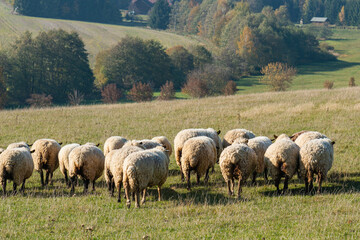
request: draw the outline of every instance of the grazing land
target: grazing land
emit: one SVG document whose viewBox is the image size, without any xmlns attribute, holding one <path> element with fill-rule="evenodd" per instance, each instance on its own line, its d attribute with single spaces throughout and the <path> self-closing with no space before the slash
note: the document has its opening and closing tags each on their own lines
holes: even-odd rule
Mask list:
<svg viewBox="0 0 360 240">
<path fill-rule="evenodd" d="M 357 84 L 360 85 L 360 29 L 332 29 L 334 35 L 328 40 L 322 41 L 335 48 L 335 53 L 338 57 L 338 61 L 314 63 L 297 67 L 298 73 L 294 79 L 290 90 L 310 89 L 316 89 L 323 88 L 323 83 L 327 80 L 334 81 L 334 88 L 341 88 L 347 86 L 351 76 L 354 77 Z M 259 83 L 260 76 L 251 76 L 253 77 L 243 78 L 238 82 L 240 93 L 254 93 L 267 91 L 267 86 Z"/>
<path fill-rule="evenodd" d="M 103 143 L 110 135 L 120 135 L 129 139 L 142 139 L 165 134 L 172 142 L 178 131 L 186 128 L 209 127 L 222 130 L 221 137 L 227 131 L 234 128 L 245 128 L 251 130 L 257 135 L 271 136 L 275 134 L 285 133 L 290 134 L 304 129 L 320 131 L 335 141 L 335 160 L 324 187 L 324 194 L 309 196 L 304 195 L 304 184 L 295 177 L 289 182 L 290 193 L 283 196 L 277 196 L 275 187 L 264 183 L 262 176 L 257 186 L 250 186 L 250 182 L 243 190 L 241 201 L 228 197 L 225 183 L 217 165 L 208 185 L 195 185 L 195 175 L 192 176 L 192 192 L 187 192 L 185 183 L 181 183 L 179 169 L 172 154 L 170 168 L 170 176 L 163 187 L 163 201 L 158 202 L 156 188 L 150 189 L 148 200 L 140 209 L 126 209 L 124 201 L 120 204 L 108 195 L 103 176 L 97 183 L 96 193 L 83 195 L 81 186 L 76 187 L 76 196 L 69 197 L 70 189 L 64 187 L 64 182 L 59 170 L 54 173 L 54 185 L 41 189 L 39 173 L 34 172 L 27 184 L 25 194 L 11 195 L 4 197 L 0 194 L 0 238 L 20 239 L 29 238 L 49 239 L 70 238 L 115 239 L 138 239 L 148 237 L 152 239 L 233 239 L 237 238 L 250 239 L 360 239 L 360 87 L 329 90 L 307 90 L 272 93 L 251 94 L 190 100 L 156 101 L 145 103 L 64 107 L 41 109 L 4 110 L 0 112 L 0 147 L 6 147 L 9 143 L 23 140 L 32 142 L 39 138 L 53 138 L 65 144 L 74 142 L 83 143 L 88 142 Z"/>
<path fill-rule="evenodd" d="M 124 26 L 86 22 L 54 19 L 44 18 L 30 17 L 12 14 L 12 8 L 7 4 L 0 0 L 0 48 L 7 46 L 16 40 L 16 38 L 26 31 L 30 31 L 35 35 L 41 31 L 46 31 L 60 28 L 70 32 L 74 31 L 78 32 L 85 44 L 85 46 L 89 53 L 89 59 L 92 66 L 95 62 L 95 57 L 98 52 L 107 49 L 116 44 L 119 40 L 127 35 L 139 37 L 145 39 L 154 39 L 159 41 L 166 47 L 171 47 L 177 45 L 189 46 L 189 45 L 201 43 L 202 42 L 195 37 L 188 36 L 183 36 L 163 31 L 158 31 L 150 29 L 138 27 Z"/>
</svg>

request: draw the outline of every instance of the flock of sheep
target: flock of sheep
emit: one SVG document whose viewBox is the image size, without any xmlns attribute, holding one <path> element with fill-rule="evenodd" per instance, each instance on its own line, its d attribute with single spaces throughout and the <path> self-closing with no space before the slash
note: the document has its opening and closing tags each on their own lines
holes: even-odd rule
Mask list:
<svg viewBox="0 0 360 240">
<path fill-rule="evenodd" d="M 135 207 L 140 207 L 140 197 L 143 204 L 146 200 L 146 191 L 148 187 L 157 186 L 159 200 L 161 200 L 161 187 L 168 177 L 170 158 L 172 147 L 168 139 L 163 136 L 155 137 L 150 140 L 129 140 L 115 135 L 106 140 L 103 153 L 94 143 L 87 143 L 83 145 L 73 143 L 64 146 L 51 139 L 39 139 L 29 146 L 26 142 L 13 143 L 8 146 L 6 150 L 0 148 L 0 179 L 5 196 L 7 180 L 13 180 L 13 191 L 16 192 L 18 186 L 22 183 L 21 190 L 25 190 L 25 182 L 32 174 L 34 169 L 39 172 L 42 186 L 46 185 L 52 181 L 53 172 L 59 167 L 65 179 L 66 185 L 71 187 L 71 194 L 74 194 L 78 176 L 82 178 L 84 183 L 84 194 L 88 191 L 89 184 L 92 183 L 92 190 L 95 191 L 95 181 L 104 173 L 109 192 L 112 196 L 116 188 L 118 192 L 118 202 L 121 202 L 121 186 L 125 187 L 126 205 L 130 207 L 132 197 L 135 201 Z M 318 192 L 321 192 L 321 185 L 332 165 L 334 152 L 333 147 L 334 142 L 321 133 L 313 131 L 303 131 L 296 133 L 289 137 L 283 134 L 272 140 L 265 136 L 256 137 L 251 131 L 244 129 L 234 129 L 227 132 L 222 141 L 219 136 L 220 132 L 208 127 L 208 129 L 186 129 L 179 132 L 174 139 L 174 149 L 176 162 L 181 171 L 181 179 L 187 181 L 187 188 L 191 191 L 190 172 L 195 170 L 198 184 L 203 175 L 205 183 L 208 182 L 210 170 L 214 171 L 214 166 L 218 162 L 230 196 L 234 194 L 234 181 L 238 180 L 238 198 L 241 193 L 241 188 L 251 174 L 252 180 L 255 184 L 257 174 L 263 173 L 266 181 L 268 172 L 274 181 L 277 191 L 281 193 L 279 186 L 281 178 L 285 177 L 283 192 L 287 190 L 289 181 L 296 172 L 305 182 L 305 188 L 306 194 L 313 189 L 313 175 L 318 174 Z M 44 181 L 43 169 L 46 173 Z"/>
</svg>

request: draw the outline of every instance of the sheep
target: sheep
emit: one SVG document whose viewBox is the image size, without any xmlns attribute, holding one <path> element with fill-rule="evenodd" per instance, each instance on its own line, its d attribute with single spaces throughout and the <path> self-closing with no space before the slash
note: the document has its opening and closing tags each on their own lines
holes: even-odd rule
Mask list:
<svg viewBox="0 0 360 240">
<path fill-rule="evenodd" d="M 0 154 L 5 151 L 4 150 L 3 148 L 0 148 Z"/>
<path fill-rule="evenodd" d="M 217 154 L 217 162 L 219 158 L 223 148 L 222 147 L 221 139 L 220 139 L 219 135 L 221 132 L 220 130 L 216 132 L 214 129 L 210 128 L 206 129 L 185 129 L 179 132 L 176 136 L 174 140 L 174 145 L 175 157 L 177 165 L 181 168 L 181 163 L 182 149 L 184 145 L 185 142 L 189 139 L 193 137 L 202 136 L 206 136 L 210 138 L 214 141 L 216 145 Z M 181 179 L 184 180 L 184 176 L 181 171 Z"/>
<path fill-rule="evenodd" d="M 308 132 L 310 132 L 306 130 L 302 130 L 302 131 L 294 133 L 294 134 L 290 136 L 290 139 L 295 142 L 298 137 L 304 133 Z"/>
<path fill-rule="evenodd" d="M 216 147 L 215 143 L 211 138 L 204 136 L 198 136 L 200 137 L 189 138 L 185 143 L 182 150 L 181 163 L 181 170 L 183 175 L 185 175 L 187 182 L 187 188 L 190 192 L 191 188 L 190 183 L 190 174 L 191 170 L 195 170 L 197 175 L 197 182 L 199 185 L 200 179 L 205 173 L 204 183 L 207 183 L 209 179 L 209 169 L 213 167 L 216 161 Z"/>
<path fill-rule="evenodd" d="M 327 136 L 319 132 L 313 131 L 309 131 L 300 135 L 295 141 L 295 142 L 300 148 L 309 141 L 315 139 L 319 139 L 328 138 Z"/>
<path fill-rule="evenodd" d="M 314 139 L 308 142 L 301 147 L 300 152 L 300 163 L 299 170 L 300 174 L 305 182 L 305 192 L 307 193 L 312 190 L 313 186 L 313 175 L 314 173 L 318 175 L 318 184 L 319 184 L 317 192 L 320 193 L 322 189 L 321 187 L 322 181 L 326 179 L 328 171 L 331 169 L 333 161 L 334 156 L 334 152 L 333 145 L 336 143 L 327 138 L 322 139 Z M 310 188 L 308 187 L 310 182 Z"/>
<path fill-rule="evenodd" d="M 34 169 L 40 173 L 41 183 L 43 187 L 49 183 L 49 175 L 51 184 L 52 182 L 53 173 L 59 166 L 58 154 L 61 148 L 60 144 L 55 141 L 56 140 L 50 139 L 39 139 L 34 142 L 30 150 L 33 151 L 32 156 L 34 163 Z M 44 183 L 43 170 L 47 171 L 46 172 L 46 178 Z"/>
<path fill-rule="evenodd" d="M 108 184 L 109 190 L 111 194 L 112 196 L 115 188 L 118 190 L 118 202 L 121 202 L 120 191 L 121 193 L 121 186 L 123 179 L 123 165 L 125 158 L 131 154 L 132 153 L 142 151 L 144 150 L 144 148 L 135 146 L 124 146 L 123 148 L 111 151 L 106 157 L 107 159 L 110 154 L 112 156 L 111 157 L 109 161 L 110 162 L 108 171 L 105 171 L 105 178 Z"/>
<path fill-rule="evenodd" d="M 251 131 L 244 129 L 234 129 L 229 131 L 224 135 L 224 136 L 222 144 L 224 149 L 229 146 L 238 138 L 243 138 L 250 139 L 255 137 L 255 136 Z"/>
<path fill-rule="evenodd" d="M 127 141 L 128 140 L 124 138 L 119 136 L 112 136 L 107 139 L 104 144 L 104 153 L 105 157 L 111 150 L 117 149 L 120 149 Z"/>
<path fill-rule="evenodd" d="M 29 146 L 26 142 L 22 141 L 23 142 L 18 142 L 9 144 L 7 148 L 8 149 L 19 148 L 24 147 L 28 149 L 30 152 L 30 148 Z"/>
<path fill-rule="evenodd" d="M 158 146 L 162 146 L 162 144 L 156 141 L 151 140 L 147 139 L 142 139 L 144 140 L 130 140 L 123 146 L 134 146 L 141 147 L 145 149 L 150 149 L 154 148 Z"/>
<path fill-rule="evenodd" d="M 146 199 L 146 191 L 147 187 L 158 185 L 158 200 L 161 201 L 161 187 L 165 182 L 167 178 L 168 174 L 168 169 L 170 160 L 169 158 L 168 151 L 163 147 L 158 147 L 155 148 L 133 153 L 126 157 L 124 161 L 123 168 L 123 184 L 127 201 L 126 202 L 127 207 L 130 208 L 131 203 L 130 200 L 130 192 L 135 193 L 135 208 L 140 207 L 140 192 L 143 192 L 143 197 L 141 202 L 144 203 Z"/>
<path fill-rule="evenodd" d="M 77 147 L 81 145 L 80 144 L 74 143 L 70 144 L 68 144 L 62 147 L 58 153 L 59 165 L 60 170 L 64 176 L 66 185 L 70 187 L 71 183 L 68 179 L 69 161 L 69 155 L 72 150 Z"/>
<path fill-rule="evenodd" d="M 30 152 L 27 148 L 21 147 L 23 148 L 14 148 L 5 150 L 4 152 L 0 154 L 0 181 L 2 185 L 4 195 L 6 195 L 6 185 L 7 179 L 13 180 L 13 189 L 14 193 L 16 192 L 18 184 L 19 186 L 22 182 L 21 191 L 25 191 L 25 183 L 26 179 L 30 178 L 33 172 L 34 166 L 33 160 L 31 156 Z"/>
<path fill-rule="evenodd" d="M 69 176 L 71 180 L 71 189 L 70 194 L 73 195 L 75 190 L 75 184 L 77 175 L 81 176 L 84 181 L 84 193 L 87 193 L 89 184 L 91 181 L 93 187 L 92 191 L 95 191 L 95 182 L 102 174 L 104 170 L 104 165 L 105 157 L 102 151 L 97 147 L 89 144 L 85 144 L 77 147 L 72 150 L 69 155 Z"/>
<path fill-rule="evenodd" d="M 264 136 L 258 136 L 260 137 L 250 138 L 252 139 L 240 138 L 236 139 L 233 144 L 238 143 L 243 143 L 247 145 L 254 150 L 257 156 L 257 160 L 256 169 L 253 173 L 253 177 L 252 182 L 254 185 L 256 182 L 256 177 L 257 173 L 264 173 L 264 177 L 265 181 L 268 181 L 267 174 L 267 170 L 265 167 L 264 155 L 267 149 L 272 143 L 272 142 L 268 137 Z"/>
<path fill-rule="evenodd" d="M 169 140 L 164 136 L 158 136 L 153 138 L 150 140 L 155 141 L 159 143 L 164 146 L 165 146 L 165 147 L 169 152 L 169 156 L 171 156 L 172 152 L 172 146 Z"/>
<path fill-rule="evenodd" d="M 282 134 L 276 140 L 273 144 L 269 146 L 264 155 L 265 164 L 269 170 L 271 176 L 275 181 L 275 185 L 277 189 L 278 194 L 280 194 L 279 184 L 282 176 L 285 176 L 284 186 L 283 193 L 288 189 L 288 182 L 297 171 L 299 163 L 299 150 L 300 150 L 299 146 L 289 139 L 288 135 Z"/>
<path fill-rule="evenodd" d="M 244 144 L 234 144 L 229 146 L 221 153 L 219 162 L 222 175 L 224 179 L 227 184 L 229 197 L 234 194 L 234 179 L 238 179 L 238 193 L 237 197 L 240 198 L 242 189 L 242 185 L 244 184 L 251 173 L 253 173 L 256 167 L 256 159 L 257 157 L 255 151 L 246 145 Z"/>
</svg>

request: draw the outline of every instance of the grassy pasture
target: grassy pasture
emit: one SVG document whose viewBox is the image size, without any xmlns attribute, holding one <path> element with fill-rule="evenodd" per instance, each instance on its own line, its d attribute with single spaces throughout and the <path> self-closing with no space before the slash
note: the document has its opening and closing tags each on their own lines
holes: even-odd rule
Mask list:
<svg viewBox="0 0 360 240">
<path fill-rule="evenodd" d="M 350 77 L 354 77 L 357 85 L 360 84 L 360 29 L 331 29 L 334 33 L 330 40 L 324 41 L 335 48 L 335 51 L 338 55 L 338 61 L 318 63 L 313 63 L 310 65 L 304 65 L 297 67 L 298 73 L 294 79 L 290 90 L 313 89 L 323 88 L 323 83 L 327 80 L 334 81 L 334 88 L 340 88 L 348 86 L 348 84 Z M 250 76 L 252 77 L 243 78 L 238 82 L 240 93 L 254 93 L 267 91 L 267 86 L 259 83 L 260 76 Z"/>
<path fill-rule="evenodd" d="M 2 0 L 0 0 L 0 48 L 7 46 L 16 40 L 17 37 L 27 30 L 31 32 L 36 36 L 37 32 L 61 28 L 67 31 L 77 31 L 85 44 L 86 49 L 88 50 L 90 63 L 93 65 L 95 61 L 95 57 L 98 52 L 107 49 L 116 44 L 119 40 L 127 35 L 139 37 L 145 39 L 154 39 L 159 41 L 166 47 L 171 47 L 177 45 L 181 45 L 186 46 L 200 43 L 200 40 L 190 36 L 188 37 L 175 34 L 163 31 L 158 31 L 150 29 L 137 27 L 94 23 L 77 21 L 31 17 L 11 14 L 12 8 Z"/>
<path fill-rule="evenodd" d="M 192 176 L 192 192 L 188 192 L 184 183 L 180 182 L 179 169 L 171 155 L 170 175 L 163 188 L 163 201 L 156 202 L 157 192 L 155 188 L 150 189 L 147 203 L 139 209 L 126 209 L 124 201 L 120 204 L 108 196 L 103 177 L 97 183 L 96 193 L 83 196 L 80 185 L 76 190 L 76 196 L 70 197 L 59 170 L 55 172 L 53 185 L 41 190 L 39 175 L 36 171 L 27 183 L 26 193 L 3 197 L 0 193 L 0 238 L 21 239 L 27 238 L 50 239 L 70 238 L 89 239 L 137 239 L 149 237 L 151 239 L 247 239 L 358 239 L 360 235 L 360 143 L 360 87 L 330 90 L 291 91 L 282 93 L 263 93 L 189 100 L 159 101 L 145 103 L 64 107 L 45 109 L 28 109 L 5 111 L 0 111 L 0 147 L 6 147 L 9 143 L 22 140 L 32 142 L 39 138 L 53 138 L 64 143 L 100 142 L 102 147 L 106 138 L 112 135 L 120 135 L 130 139 L 142 139 L 165 134 L 172 142 L 177 132 L 185 128 L 210 127 L 222 130 L 221 137 L 227 131 L 234 128 L 244 128 L 252 130 L 256 135 L 270 136 L 284 132 L 290 134 L 305 129 L 320 131 L 335 140 L 335 161 L 327 181 L 324 185 L 324 193 L 320 195 L 304 196 L 304 184 L 295 177 L 289 185 L 290 193 L 284 196 L 276 196 L 274 185 L 267 185 L 260 176 L 258 186 L 247 186 L 243 188 L 242 200 L 238 201 L 227 197 L 226 187 L 217 165 L 208 185 L 195 185 L 195 175 Z"/>
</svg>

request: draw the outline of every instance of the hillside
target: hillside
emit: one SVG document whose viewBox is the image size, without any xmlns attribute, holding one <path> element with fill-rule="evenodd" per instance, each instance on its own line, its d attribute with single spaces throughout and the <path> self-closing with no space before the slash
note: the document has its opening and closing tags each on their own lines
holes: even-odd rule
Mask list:
<svg viewBox="0 0 360 240">
<path fill-rule="evenodd" d="M 155 39 L 160 41 L 165 47 L 169 47 L 177 45 L 183 45 L 185 46 L 198 43 L 200 42 L 195 38 L 182 36 L 162 31 L 158 31 L 145 28 L 123 26 L 104 24 L 92 23 L 76 21 L 51 19 L 43 18 L 29 17 L 11 14 L 12 8 L 7 4 L 0 0 L 0 48 L 8 45 L 12 42 L 22 33 L 26 31 L 32 32 L 35 34 L 40 31 L 44 31 L 61 28 L 67 31 L 77 31 L 83 40 L 90 55 L 89 58 L 92 65 L 94 62 L 94 58 L 99 51 L 106 49 L 118 42 L 123 37 L 127 35 L 136 36 L 146 39 Z"/>
<path fill-rule="evenodd" d="M 0 147 L 6 147 L 9 143 L 23 140 L 31 142 L 39 138 L 53 138 L 66 144 L 73 142 L 84 143 L 89 141 L 103 144 L 107 137 L 114 135 L 120 135 L 130 139 L 141 139 L 161 135 L 167 136 L 171 142 L 181 129 L 198 127 L 222 129 L 221 137 L 229 130 L 235 128 L 245 128 L 251 130 L 257 135 L 273 136 L 284 132 L 290 134 L 304 129 L 320 131 L 336 141 L 334 164 L 324 185 L 324 194 L 312 196 L 304 196 L 304 184 L 295 177 L 290 182 L 290 194 L 277 197 L 275 187 L 271 184 L 265 184 L 261 175 L 257 186 L 245 185 L 240 202 L 228 197 L 225 183 L 217 165 L 208 185 L 196 185 L 195 175 L 192 176 L 192 192 L 187 192 L 185 184 L 180 181 L 179 169 L 172 154 L 170 161 L 170 175 L 163 188 L 163 201 L 156 202 L 157 194 L 156 188 L 150 188 L 147 204 L 138 210 L 126 209 L 124 201 L 117 203 L 115 198 L 110 198 L 102 176 L 97 183 L 96 194 L 82 195 L 82 184 L 76 188 L 76 196 L 69 198 L 69 189 L 64 187 L 63 178 L 58 169 L 55 173 L 53 186 L 41 189 L 39 175 L 36 171 L 26 184 L 26 193 L 1 197 L 0 212 L 0 236 L 15 239 L 33 238 L 48 239 L 68 238 L 73 239 L 142 239 L 200 239 L 260 239 L 358 239 L 360 235 L 360 186 L 360 102 L 359 87 L 331 90 L 322 90 L 292 91 L 281 93 L 265 93 L 189 100 L 157 101 L 145 103 L 66 107 L 59 107 L 48 109 L 39 109 L 5 110 L 0 112 L 1 130 Z"/>
<path fill-rule="evenodd" d="M 291 90 L 323 88 L 323 84 L 325 80 L 334 81 L 334 88 L 339 88 L 347 86 L 349 81 L 350 77 L 354 77 L 357 84 L 360 84 L 360 29 L 332 29 L 334 34 L 330 39 L 325 41 L 328 45 L 333 46 L 338 57 L 338 61 L 334 61 L 319 63 L 314 63 L 307 65 L 298 66 L 298 73 L 293 82 Z M 267 91 L 267 86 L 258 83 L 259 76 L 253 76 L 248 78 L 244 78 L 237 83 L 240 85 L 246 85 L 238 87 L 241 93 L 250 93 Z"/>
</svg>

